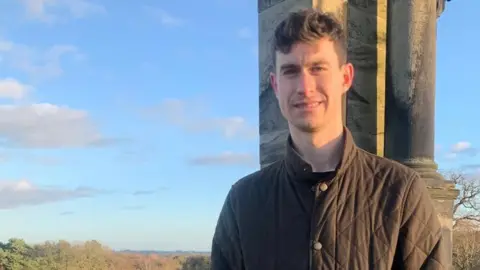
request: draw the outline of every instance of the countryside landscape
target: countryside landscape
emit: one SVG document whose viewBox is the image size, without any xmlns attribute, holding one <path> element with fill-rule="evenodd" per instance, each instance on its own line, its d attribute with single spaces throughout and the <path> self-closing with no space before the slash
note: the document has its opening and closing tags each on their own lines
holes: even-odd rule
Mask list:
<svg viewBox="0 0 480 270">
<path fill-rule="evenodd" d="M 5 242 L 0 244 L 0 270 L 78 270 L 82 269 L 111 270 L 210 270 L 210 258 L 208 252 L 181 251 L 154 251 L 114 250 L 93 239 L 82 243 L 70 243 L 66 241 L 48 242 L 32 245 L 19 238 L 12 238 Z M 456 172 L 444 175 L 462 189 L 454 205 L 453 250 L 453 263 L 456 270 L 471 270 L 480 269 L 480 177 Z"/>
<path fill-rule="evenodd" d="M 218 216 L 231 185 L 244 176 L 260 168 L 269 152 L 261 145 L 287 128 L 279 114 L 273 91 L 268 83 L 268 71 L 273 66 L 267 60 L 268 35 L 275 22 L 291 4 L 327 3 L 327 1 L 296 1 L 296 0 L 210 0 L 154 1 L 154 0 L 116 1 L 113 0 L 0 0 L 0 270 L 211 270 L 210 247 Z M 397 57 L 397 63 L 411 56 L 404 57 L 405 48 L 421 47 L 410 44 L 408 32 L 401 27 L 390 31 L 406 35 L 397 39 L 397 53 L 387 54 L 386 20 L 377 20 L 377 12 L 388 12 L 379 3 L 403 3 L 402 1 L 348 1 L 352 6 L 347 10 L 360 23 L 351 25 L 350 47 L 369 48 L 366 51 L 373 54 L 354 59 L 357 82 L 352 92 L 354 113 L 365 114 L 351 126 L 382 146 L 386 130 L 364 131 L 370 128 L 390 127 L 390 134 L 401 134 L 389 143 L 398 152 L 417 147 L 409 152 L 424 154 L 438 165 L 438 172 L 460 192 L 454 201 L 452 214 L 449 209 L 447 227 L 453 217 L 451 244 L 454 270 L 480 270 L 480 126 L 477 111 L 480 92 L 478 90 L 478 23 L 479 0 L 404 0 L 421 6 L 419 3 L 429 3 L 431 14 L 438 12 L 436 27 L 417 24 L 428 29 L 420 40 L 435 49 L 435 59 L 423 59 L 417 72 L 407 73 L 416 80 L 405 82 L 405 89 L 414 84 L 426 85 L 432 89 L 421 89 L 425 95 L 408 95 L 407 102 L 417 99 L 417 110 L 392 110 L 403 115 L 398 121 L 377 101 L 380 92 L 368 92 L 382 88 L 387 93 L 391 70 L 385 67 L 388 59 Z M 410 133 L 426 137 L 412 143 Z M 377 126 L 370 124 L 382 118 L 385 122 Z M 372 22 L 386 21 L 380 28 Z M 415 162 L 425 157 L 410 157 Z"/>
</svg>

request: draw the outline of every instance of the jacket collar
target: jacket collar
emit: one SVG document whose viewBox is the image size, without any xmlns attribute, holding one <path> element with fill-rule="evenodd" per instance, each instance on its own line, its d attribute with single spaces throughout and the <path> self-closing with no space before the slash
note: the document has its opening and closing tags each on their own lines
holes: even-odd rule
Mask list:
<svg viewBox="0 0 480 270">
<path fill-rule="evenodd" d="M 285 164 L 288 176 L 297 179 L 302 179 L 311 175 L 312 175 L 312 169 L 311 165 L 304 160 L 293 147 L 292 139 L 289 134 L 286 144 Z M 351 133 L 347 127 L 344 127 L 344 147 L 342 156 L 341 161 L 337 167 L 337 176 L 343 174 L 345 170 L 349 167 L 357 153 L 357 149 L 358 150 Z"/>
</svg>

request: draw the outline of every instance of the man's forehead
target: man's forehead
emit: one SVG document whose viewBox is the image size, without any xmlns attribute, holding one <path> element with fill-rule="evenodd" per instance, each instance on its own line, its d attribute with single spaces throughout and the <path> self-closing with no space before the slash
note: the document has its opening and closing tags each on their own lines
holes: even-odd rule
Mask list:
<svg viewBox="0 0 480 270">
<path fill-rule="evenodd" d="M 280 52 L 276 52 L 276 61 L 278 65 L 282 65 L 286 64 L 293 65 L 308 65 L 314 63 L 330 63 L 333 59 L 324 53 L 320 51 L 313 53 L 294 53 L 284 54 Z"/>
</svg>

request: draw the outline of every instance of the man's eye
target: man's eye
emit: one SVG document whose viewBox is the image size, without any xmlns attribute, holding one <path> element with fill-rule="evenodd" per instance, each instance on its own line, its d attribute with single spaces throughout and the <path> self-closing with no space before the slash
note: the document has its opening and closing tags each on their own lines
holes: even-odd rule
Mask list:
<svg viewBox="0 0 480 270">
<path fill-rule="evenodd" d="M 289 75 L 297 73 L 296 72 L 296 70 L 294 69 L 288 69 L 284 71 L 284 74 Z"/>
<path fill-rule="evenodd" d="M 314 66 L 316 67 L 312 67 L 312 71 L 318 72 L 321 71 L 325 70 L 325 68 L 320 66 Z"/>
</svg>

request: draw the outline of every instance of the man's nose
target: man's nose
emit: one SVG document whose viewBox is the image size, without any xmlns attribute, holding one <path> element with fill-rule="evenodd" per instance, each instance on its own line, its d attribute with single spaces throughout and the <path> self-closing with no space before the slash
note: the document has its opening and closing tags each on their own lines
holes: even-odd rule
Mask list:
<svg viewBox="0 0 480 270">
<path fill-rule="evenodd" d="M 300 75 L 298 79 L 297 91 L 301 94 L 305 96 L 310 96 L 315 90 L 315 79 L 312 75 L 307 72 L 303 71 Z"/>
</svg>

